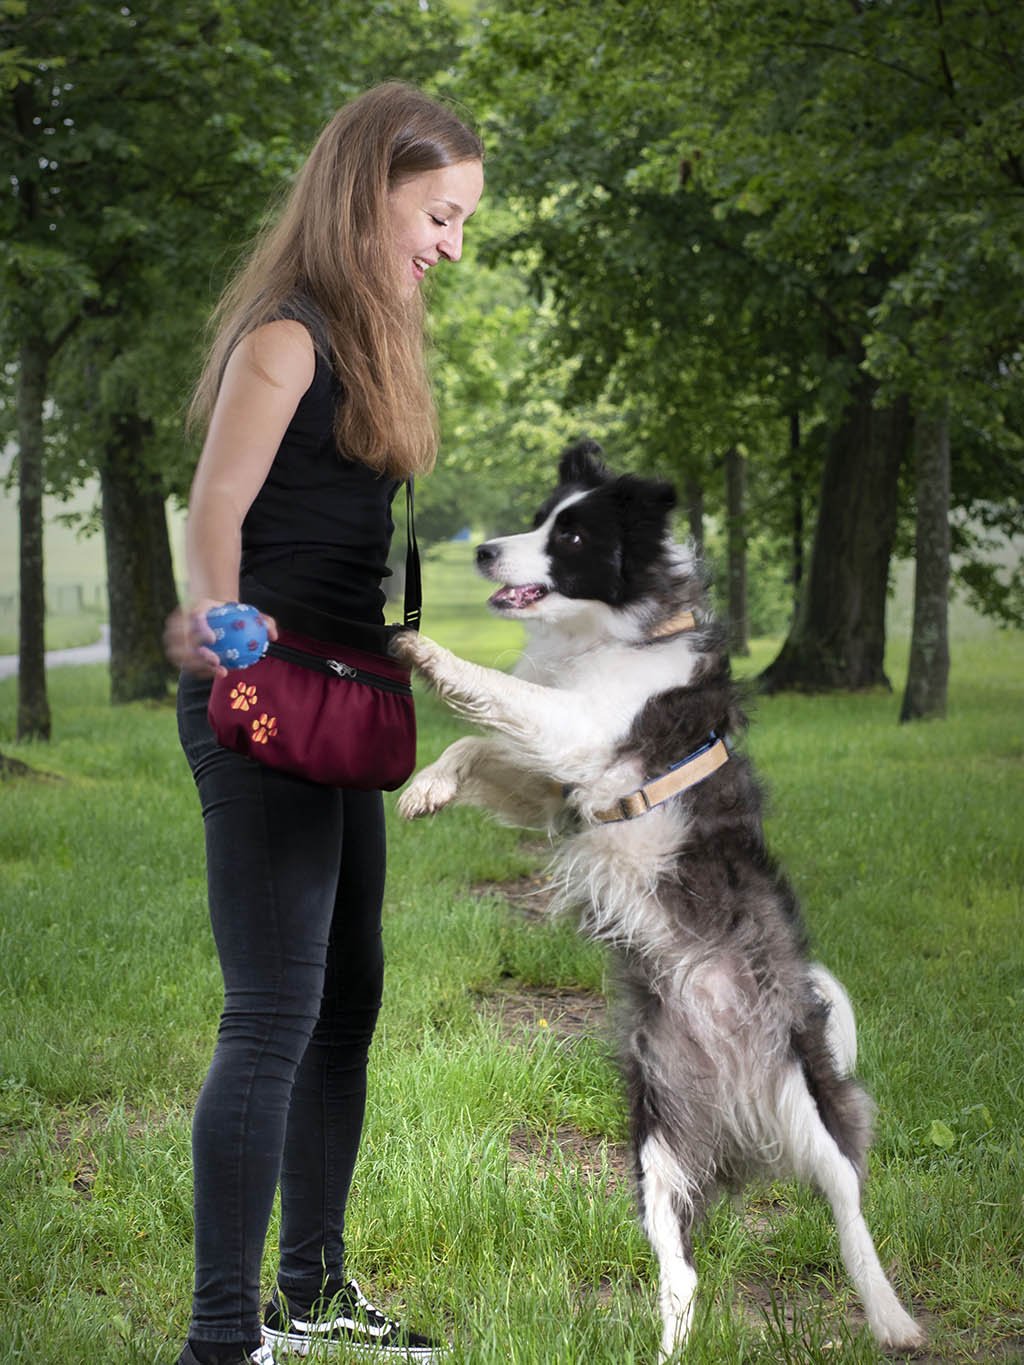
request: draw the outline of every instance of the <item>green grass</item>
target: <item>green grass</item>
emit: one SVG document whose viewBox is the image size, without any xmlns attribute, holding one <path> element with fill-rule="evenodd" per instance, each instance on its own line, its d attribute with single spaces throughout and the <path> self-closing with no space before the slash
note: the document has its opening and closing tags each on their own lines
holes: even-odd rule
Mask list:
<svg viewBox="0 0 1024 1365">
<path fill-rule="evenodd" d="M 103 667 L 56 670 L 49 678 L 56 736 L 49 746 L 14 745 L 15 682 L 0 683 L 0 748 L 57 777 L 0 785 L 0 1141 L 3 1187 L 0 1251 L 0 1360 L 46 1365 L 172 1362 L 186 1326 L 192 1266 L 188 1116 L 213 1044 L 221 989 L 206 917 L 201 825 L 169 704 L 111 709 Z M 860 1017 L 863 1074 L 880 1104 L 867 1215 L 902 1294 L 927 1314 L 939 1360 L 1020 1358 L 1024 1240 L 1024 902 L 1024 640 L 991 632 L 956 644 L 948 721 L 899 728 L 894 695 L 760 700 L 750 744 L 771 792 L 770 836 L 801 891 L 817 950 L 847 983 Z M 537 839 L 498 827 L 476 811 L 449 811 L 432 824 L 400 825 L 389 800 L 391 855 L 386 914 L 388 990 L 373 1059 L 371 1107 L 348 1223 L 352 1268 L 378 1296 L 454 1338 L 453 1365 L 621 1365 L 655 1358 L 657 1329 L 653 1268 L 625 1181 L 611 1179 L 624 1117 L 607 1045 L 600 1036 L 566 1041 L 539 1027 L 510 1043 L 479 999 L 511 983 L 601 990 L 605 962 L 564 923 L 532 923 L 473 887 L 537 869 Z M 753 1189 L 746 1220 L 726 1205 L 716 1211 L 697 1245 L 702 1301 L 691 1358 L 695 1362 L 874 1361 L 878 1353 L 848 1322 L 849 1296 L 829 1219 L 815 1197 L 787 1184 Z M 428 632 L 487 663 L 511 660 L 519 632 L 483 614 L 484 587 L 464 572 L 465 547 L 446 547 L 428 562 Z M 421 763 L 461 731 L 431 696 L 420 697 Z M 511 1134 L 577 1134 L 579 1150 L 553 1148 L 530 1163 L 511 1159 Z M 905 642 L 894 644 L 893 678 L 905 667 Z M 756 642 L 751 669 L 771 654 L 772 642 Z M 799 1336 L 782 1322 L 784 1304 L 797 1311 Z M 1012 1337 L 1018 1354 L 998 1355 Z"/>
<path fill-rule="evenodd" d="M 100 623 L 105 621 L 108 613 L 105 608 L 92 607 L 74 612 L 48 612 L 45 621 L 45 648 L 50 651 L 93 644 L 100 639 Z M 18 618 L 16 612 L 0 610 L 0 655 L 18 654 Z"/>
<path fill-rule="evenodd" d="M 105 546 L 102 533 L 82 534 L 78 526 L 66 524 L 62 519 L 70 515 L 94 520 L 98 517 L 99 485 L 94 481 L 64 500 L 48 495 L 43 499 L 45 582 L 48 608 L 45 632 L 47 649 L 59 649 L 94 643 L 99 637 L 99 621 L 107 619 Z M 14 654 L 18 648 L 17 598 L 18 581 L 19 526 L 17 489 L 0 487 L 0 654 Z M 183 514 L 169 508 L 169 527 L 173 551 L 181 562 L 183 542 Z"/>
</svg>

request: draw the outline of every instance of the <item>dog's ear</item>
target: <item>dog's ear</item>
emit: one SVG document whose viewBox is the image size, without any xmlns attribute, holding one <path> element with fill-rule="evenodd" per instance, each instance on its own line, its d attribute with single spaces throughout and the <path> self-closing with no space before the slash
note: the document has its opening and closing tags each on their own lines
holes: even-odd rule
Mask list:
<svg viewBox="0 0 1024 1365">
<path fill-rule="evenodd" d="M 559 462 L 559 478 L 561 484 L 575 484 L 590 488 L 598 487 L 613 477 L 602 460 L 603 450 L 599 443 L 590 439 L 583 439 L 564 449 Z"/>
</svg>

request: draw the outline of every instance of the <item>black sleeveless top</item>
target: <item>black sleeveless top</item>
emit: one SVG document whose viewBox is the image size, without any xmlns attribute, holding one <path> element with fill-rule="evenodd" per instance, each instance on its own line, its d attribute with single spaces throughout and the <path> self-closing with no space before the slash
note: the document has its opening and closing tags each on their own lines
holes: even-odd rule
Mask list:
<svg viewBox="0 0 1024 1365">
<path fill-rule="evenodd" d="M 327 615 L 368 623 L 382 623 L 385 598 L 380 581 L 390 573 L 386 563 L 393 530 L 391 507 L 399 482 L 339 453 L 333 430 L 335 409 L 342 396 L 341 388 L 306 317 L 300 318 L 313 335 L 316 357 L 315 373 L 289 424 L 264 483 L 243 520 L 241 570 L 243 596 L 261 606 L 259 586 L 268 589 L 266 611 L 278 594 Z"/>
</svg>

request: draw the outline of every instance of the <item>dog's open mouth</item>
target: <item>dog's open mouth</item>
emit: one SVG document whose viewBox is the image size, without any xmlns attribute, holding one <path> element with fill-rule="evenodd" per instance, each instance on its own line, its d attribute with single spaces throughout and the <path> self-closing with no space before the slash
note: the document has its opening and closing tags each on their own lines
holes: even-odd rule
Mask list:
<svg viewBox="0 0 1024 1365">
<path fill-rule="evenodd" d="M 510 610 L 521 609 L 531 606 L 546 596 L 549 590 L 540 583 L 513 586 L 508 585 L 501 588 L 489 598 L 488 605 L 497 610 Z"/>
</svg>

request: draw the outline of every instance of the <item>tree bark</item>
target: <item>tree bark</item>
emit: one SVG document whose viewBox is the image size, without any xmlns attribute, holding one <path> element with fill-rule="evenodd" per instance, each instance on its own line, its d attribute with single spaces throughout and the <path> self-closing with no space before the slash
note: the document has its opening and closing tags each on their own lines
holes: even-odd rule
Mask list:
<svg viewBox="0 0 1024 1365">
<path fill-rule="evenodd" d="M 178 605 L 178 592 L 175 578 L 165 496 L 162 487 L 156 486 L 144 494 L 152 559 L 153 572 L 154 616 L 159 628 L 160 644 L 165 674 L 169 679 L 177 678 L 179 669 L 168 660 L 163 648 L 162 631 L 167 618 Z"/>
<path fill-rule="evenodd" d="M 685 483 L 685 497 L 689 535 L 699 558 L 704 555 L 704 489 L 700 481 L 692 476 L 687 476 Z"/>
<path fill-rule="evenodd" d="M 799 607 L 804 576 L 804 539 L 805 535 L 804 496 L 802 471 L 799 466 L 799 454 L 801 445 L 800 414 L 795 412 L 790 415 L 790 433 L 789 454 L 790 458 L 791 530 L 791 580 L 793 592 L 792 601 L 792 620 L 796 619 Z"/>
<path fill-rule="evenodd" d="M 17 739 L 49 740 L 51 733 L 51 714 L 48 700 L 45 664 L 45 596 L 43 534 L 44 407 L 49 351 L 44 335 L 26 338 L 20 347 L 16 402 L 19 452 L 19 651 Z"/>
<path fill-rule="evenodd" d="M 824 464 L 815 532 L 799 610 L 779 655 L 759 678 L 765 690 L 853 690 L 890 685 L 884 670 L 885 618 L 889 567 L 896 525 L 899 475 L 910 433 L 909 407 L 903 399 L 883 410 L 873 407 L 875 384 L 867 375 L 860 374 L 845 412 L 829 441 Z"/>
<path fill-rule="evenodd" d="M 917 506 L 916 527 L 914 607 L 908 677 L 900 714 L 900 722 L 946 715 L 949 666 L 948 609 L 950 570 L 950 539 L 949 516 L 951 469 L 948 417 L 944 414 L 917 419 L 915 426 L 915 481 Z"/>
<path fill-rule="evenodd" d="M 168 603 L 166 575 L 170 557 L 164 502 L 156 479 L 145 471 L 143 457 L 145 443 L 151 433 L 147 422 L 133 414 L 118 418 L 106 446 L 101 469 L 101 505 L 106 548 L 111 649 L 110 670 L 112 703 L 119 704 L 142 699 L 162 698 L 166 694 L 167 666 L 161 637 Z"/>
<path fill-rule="evenodd" d="M 726 472 L 728 565 L 728 641 L 730 653 L 735 656 L 747 656 L 749 651 L 747 593 L 746 480 L 746 460 L 734 446 L 726 452 L 724 463 Z"/>
</svg>

